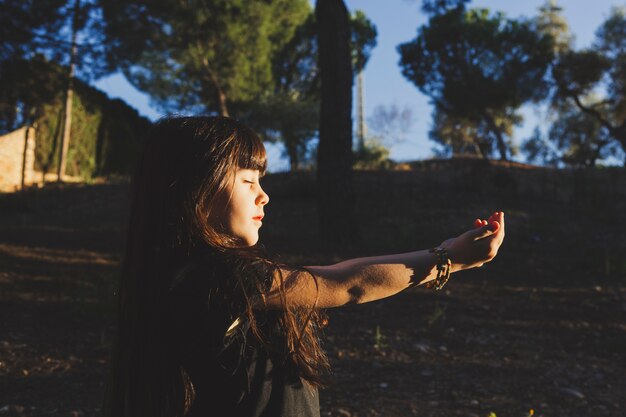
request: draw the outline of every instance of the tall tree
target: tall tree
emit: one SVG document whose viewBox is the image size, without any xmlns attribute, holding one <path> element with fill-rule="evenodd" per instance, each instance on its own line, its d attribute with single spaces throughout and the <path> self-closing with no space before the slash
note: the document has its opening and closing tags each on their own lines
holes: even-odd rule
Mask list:
<svg viewBox="0 0 626 417">
<path fill-rule="evenodd" d="M 273 79 L 273 88 L 258 99 L 246 105 L 245 112 L 241 105 L 239 115 L 263 135 L 264 139 L 274 142 L 281 141 L 285 148 L 283 156 L 288 157 L 292 172 L 298 170 L 302 162 L 315 163 L 315 149 L 311 142 L 318 135 L 320 98 L 320 79 L 317 59 L 318 49 L 315 16 L 312 12 L 303 24 L 298 27 L 294 35 L 274 57 L 272 67 Z M 350 18 L 351 38 L 351 51 L 354 73 L 364 68 L 376 43 L 376 28 L 363 12 L 357 10 Z"/>
<path fill-rule="evenodd" d="M 129 81 L 140 90 L 148 94 L 163 111 L 208 112 L 237 116 L 237 106 L 257 99 L 272 87 L 272 58 L 293 36 L 296 29 L 306 19 L 311 10 L 307 0 L 246 1 L 242 0 L 164 0 L 157 2 L 148 2 L 141 0 L 103 0 L 111 57 L 114 62 L 119 64 Z"/>
<path fill-rule="evenodd" d="M 463 155 L 468 155 L 481 156 L 485 159 L 491 158 L 493 142 L 489 140 L 489 133 L 485 128 L 484 124 L 478 124 L 474 122 L 452 117 L 444 112 L 439 111 L 435 111 L 433 115 L 433 123 L 429 135 L 430 140 L 438 144 L 440 148 L 435 148 L 435 153 L 441 157 L 451 157 Z"/>
<path fill-rule="evenodd" d="M 349 15 L 343 0 L 317 0 L 315 10 L 318 29 L 319 67 L 321 79 L 321 96 L 317 178 L 318 186 L 318 206 L 321 236 L 325 241 L 338 243 L 347 242 L 358 236 L 355 218 L 355 203 L 352 182 L 352 93 L 353 75 L 350 45 L 350 36 Z"/>
<path fill-rule="evenodd" d="M 43 0 L 39 2 L 22 2 L 14 0 L 2 0 L 1 5 L 4 13 L 0 19 L 0 25 L 3 36 L 0 54 L 0 66 L 9 68 L 18 65 L 24 72 L 20 74 L 13 73 L 16 82 L 7 84 L 1 98 L 0 108 L 7 109 L 13 107 L 16 111 L 3 111 L 2 127 L 13 125 L 31 125 L 41 114 L 41 108 L 57 96 L 58 90 L 52 93 L 50 87 L 59 88 L 57 66 L 48 63 L 60 64 L 67 67 L 65 78 L 66 102 L 64 113 L 65 121 L 58 174 L 60 180 L 65 170 L 65 157 L 69 146 L 72 112 L 72 87 L 75 73 L 85 79 L 97 77 L 107 72 L 107 68 L 103 61 L 102 24 L 98 0 Z M 33 76 L 27 83 L 25 77 L 41 70 L 48 70 Z M 28 89 L 23 89 L 23 85 L 28 85 Z"/>
<path fill-rule="evenodd" d="M 19 0 L 0 0 L 0 39 L 0 61 L 4 62 L 16 58 L 28 58 L 53 33 L 58 32 L 63 25 L 61 9 L 67 0 L 42 0 L 34 2 Z"/>
<path fill-rule="evenodd" d="M 530 137 L 523 141 L 521 148 L 522 153 L 525 154 L 527 162 L 531 163 L 535 163 L 546 166 L 551 166 L 557 168 L 562 161 L 562 156 L 556 148 L 550 141 L 546 139 L 540 128 L 536 125 Z"/>
<path fill-rule="evenodd" d="M 541 33 L 546 34 L 553 39 L 552 45 L 555 55 L 560 55 L 570 50 L 572 45 L 573 36 L 570 32 L 568 23 L 562 13 L 564 9 L 558 5 L 556 0 L 546 0 L 544 4 L 539 7 L 539 13 L 535 20 L 536 29 Z"/>
<path fill-rule="evenodd" d="M 452 116 L 435 108 L 433 115 L 433 123 L 428 135 L 431 140 L 443 147 L 435 152 L 441 156 L 458 155 L 477 155 L 488 160 L 494 152 L 496 143 L 493 139 L 492 129 L 486 120 L 470 120 Z M 502 115 L 498 114 L 494 119 L 495 123 L 503 133 L 508 151 L 513 157 L 518 154 L 518 146 L 513 140 L 513 127 L 520 125 L 523 118 L 515 112 Z"/>
<path fill-rule="evenodd" d="M 596 39 L 594 48 L 580 51 L 571 51 L 563 55 L 553 70 L 553 75 L 558 89 L 553 100 L 556 106 L 562 100 L 568 100 L 582 112 L 598 121 L 610 138 L 620 144 L 622 150 L 626 153 L 626 10 L 621 8 L 615 8 L 607 19 L 596 32 Z"/>
<path fill-rule="evenodd" d="M 599 159 L 603 159 L 615 154 L 616 149 L 611 146 L 612 141 L 606 130 L 602 126 L 598 120 L 589 114 L 582 112 L 576 107 L 570 104 L 561 109 L 558 117 L 549 130 L 548 137 L 562 153 L 560 158 L 565 164 L 576 167 L 594 167 Z"/>
<path fill-rule="evenodd" d="M 401 57 L 400 65 L 404 76 L 415 84 L 421 92 L 429 96 L 437 112 L 444 112 L 451 118 L 483 126 L 489 140 L 493 142 L 502 160 L 506 160 L 512 151 L 507 142 L 508 130 L 518 117 L 517 110 L 525 103 L 537 101 L 545 97 L 545 73 L 553 57 L 552 40 L 548 35 L 536 33 L 530 21 L 506 19 L 502 13 L 491 14 L 487 9 L 466 9 L 463 1 L 433 1 L 428 23 L 419 29 L 417 38 L 398 47 Z"/>
<path fill-rule="evenodd" d="M 38 114 L 37 109 L 52 98 L 51 88 L 58 89 L 62 88 L 56 81 L 58 77 L 56 70 L 59 66 L 47 65 L 46 61 L 69 67 L 70 58 L 71 34 L 70 30 L 74 9 L 74 0 L 42 0 L 37 2 L 16 0 L 0 0 L 0 64 L 2 68 L 3 87 L 0 96 L 0 106 L 3 110 L 1 114 L 0 130 L 9 130 L 29 123 L 29 115 Z M 84 78 L 91 78 L 104 73 L 101 56 L 101 44 L 94 40 L 99 32 L 96 0 L 83 0 L 85 5 L 77 19 L 80 29 L 84 29 L 82 38 L 76 43 L 77 67 L 78 75 Z M 52 73 L 43 72 L 55 68 Z"/>
</svg>

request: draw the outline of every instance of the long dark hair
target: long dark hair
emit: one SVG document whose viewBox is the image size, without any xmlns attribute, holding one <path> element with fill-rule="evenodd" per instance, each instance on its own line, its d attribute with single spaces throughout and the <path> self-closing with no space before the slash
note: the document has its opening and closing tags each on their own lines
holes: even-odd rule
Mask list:
<svg viewBox="0 0 626 417">
<path fill-rule="evenodd" d="M 168 117 L 157 122 L 148 133 L 131 185 L 132 200 L 125 253 L 119 287 L 117 333 L 111 356 L 111 365 L 104 410 L 104 416 L 127 417 L 146 416 L 176 417 L 185 415 L 194 400 L 193 384 L 185 371 L 172 357 L 167 332 L 162 326 L 165 321 L 163 305 L 172 282 L 174 271 L 190 259 L 208 251 L 240 259 L 236 265 L 245 266 L 246 262 L 262 262 L 276 271 L 280 281 L 279 290 L 285 306 L 278 323 L 283 333 L 289 360 L 296 366 L 302 379 L 313 386 L 322 386 L 329 367 L 318 337 L 319 328 L 324 318 L 314 306 L 303 308 L 290 307 L 279 265 L 269 259 L 259 244 L 244 248 L 238 247 L 236 241 L 211 220 L 211 213 L 226 190 L 237 168 L 258 169 L 264 176 L 267 166 L 266 153 L 262 141 L 250 128 L 228 117 Z M 264 345 L 270 345 L 257 326 L 251 297 L 244 293 L 245 316 L 250 324 L 250 333 Z M 254 283 L 260 291 L 265 283 Z M 250 283 L 238 283 L 242 289 Z"/>
</svg>

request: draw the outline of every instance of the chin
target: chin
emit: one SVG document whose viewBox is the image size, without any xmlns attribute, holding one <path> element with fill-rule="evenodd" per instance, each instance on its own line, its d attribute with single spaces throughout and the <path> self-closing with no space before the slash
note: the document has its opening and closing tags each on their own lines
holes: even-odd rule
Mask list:
<svg viewBox="0 0 626 417">
<path fill-rule="evenodd" d="M 251 247 L 257 244 L 259 240 L 259 237 L 257 236 L 255 237 L 251 237 L 242 239 L 242 244 L 247 247 Z"/>
</svg>

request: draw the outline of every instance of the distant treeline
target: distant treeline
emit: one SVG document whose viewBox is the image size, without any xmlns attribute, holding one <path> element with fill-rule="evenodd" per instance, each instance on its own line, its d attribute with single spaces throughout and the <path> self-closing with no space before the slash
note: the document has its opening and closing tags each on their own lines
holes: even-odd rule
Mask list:
<svg viewBox="0 0 626 417">
<path fill-rule="evenodd" d="M 135 122 L 136 113 L 101 97 L 85 85 L 103 75 L 121 72 L 134 87 L 148 95 L 162 113 L 230 115 L 251 125 L 266 141 L 283 143 L 292 171 L 315 164 L 320 130 L 321 79 L 318 32 L 322 26 L 309 0 L 226 1 L 128 0 L 41 0 L 34 2 L 0 0 L 3 12 L 0 17 L 0 132 L 38 122 L 41 142 L 37 149 L 37 162 L 42 169 L 54 170 L 62 127 L 62 105 L 67 89 L 70 63 L 74 64 L 77 90 L 67 172 L 87 177 L 127 171 L 138 135 L 147 121 Z M 442 157 L 467 155 L 508 160 L 521 154 L 531 163 L 554 166 L 593 167 L 605 159 L 626 160 L 626 8 L 613 8 L 598 28 L 592 47 L 577 50 L 558 0 L 546 0 L 532 17 L 510 18 L 500 11 L 471 6 L 471 0 L 422 0 L 421 11 L 426 18 L 417 28 L 417 36 L 398 45 L 400 73 L 431 101 L 433 109 L 429 139 L 434 143 L 433 152 Z M 360 136 L 352 154 L 330 156 L 334 158 L 351 158 L 357 168 L 389 168 L 389 147 L 406 137 L 412 121 L 411 109 L 400 110 L 393 105 L 377 107 L 369 119 L 369 135 L 360 123 Z M 365 68 L 377 40 L 376 26 L 362 11 L 351 11 L 340 32 L 347 34 L 353 79 Z M 515 138 L 515 131 L 524 121 L 522 109 L 530 107 L 542 112 L 541 121 L 529 138 Z M 343 0 L 316 0 L 315 4 L 329 6 L 333 10 L 346 9 Z M 352 99 L 339 101 L 351 113 Z"/>
</svg>

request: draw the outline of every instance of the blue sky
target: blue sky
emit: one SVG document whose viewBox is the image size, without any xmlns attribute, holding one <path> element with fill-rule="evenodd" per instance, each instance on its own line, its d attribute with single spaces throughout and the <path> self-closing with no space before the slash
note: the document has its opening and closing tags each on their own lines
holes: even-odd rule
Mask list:
<svg viewBox="0 0 626 417">
<path fill-rule="evenodd" d="M 365 116 L 369 117 L 376 106 L 381 105 L 388 106 L 394 104 L 400 108 L 409 108 L 413 114 L 414 122 L 404 141 L 391 146 L 391 157 L 396 160 L 426 159 L 432 156 L 431 148 L 433 144 L 427 137 L 431 121 L 431 107 L 428 102 L 428 98 L 420 93 L 415 86 L 402 76 L 398 64 L 399 56 L 396 49 L 397 45 L 414 39 L 417 33 L 417 28 L 427 21 L 420 11 L 421 0 L 344 0 L 349 10 L 361 9 L 377 27 L 378 34 L 377 45 L 364 72 Z M 626 2 L 611 0 L 559 0 L 559 4 L 574 36 L 576 49 L 589 47 L 593 41 L 596 29 L 608 16 L 612 8 L 626 6 Z M 142 114 L 154 120 L 160 116 L 159 112 L 150 106 L 149 98 L 127 83 L 122 75 L 117 74 L 100 80 L 94 84 L 112 97 L 119 97 L 135 108 Z M 483 7 L 504 12 L 509 17 L 534 16 L 545 0 L 475 0 L 470 3 L 470 7 Z M 527 107 L 522 110 L 525 120 L 524 124 L 515 131 L 515 139 L 518 143 L 530 135 L 535 126 L 539 125 L 545 127 L 544 116 L 541 109 Z M 270 172 L 287 169 L 287 162 L 280 159 L 280 149 L 274 146 L 268 146 Z"/>
</svg>

